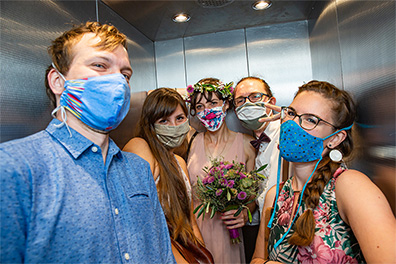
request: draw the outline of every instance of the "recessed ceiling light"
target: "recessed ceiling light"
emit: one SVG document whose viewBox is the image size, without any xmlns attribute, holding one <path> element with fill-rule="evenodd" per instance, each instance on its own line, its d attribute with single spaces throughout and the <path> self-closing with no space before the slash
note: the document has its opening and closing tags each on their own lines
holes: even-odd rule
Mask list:
<svg viewBox="0 0 396 264">
<path fill-rule="evenodd" d="M 180 14 L 175 15 L 172 20 L 177 23 L 181 23 L 186 22 L 190 20 L 190 16 L 189 15 L 184 13 L 180 13 Z"/>
<path fill-rule="evenodd" d="M 253 9 L 256 10 L 261 10 L 268 9 L 272 4 L 272 2 L 268 0 L 258 0 L 260 1 L 256 1 L 252 6 Z"/>
</svg>

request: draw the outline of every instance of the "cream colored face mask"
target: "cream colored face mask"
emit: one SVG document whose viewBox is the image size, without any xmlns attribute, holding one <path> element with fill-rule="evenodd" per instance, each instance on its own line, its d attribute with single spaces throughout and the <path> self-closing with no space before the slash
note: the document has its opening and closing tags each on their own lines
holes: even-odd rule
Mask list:
<svg viewBox="0 0 396 264">
<path fill-rule="evenodd" d="M 162 144 L 169 148 L 175 148 L 181 145 L 182 144 L 190 129 L 188 120 L 187 119 L 184 123 L 177 126 L 164 125 L 160 124 L 154 124 L 154 126 L 157 137 Z"/>
</svg>

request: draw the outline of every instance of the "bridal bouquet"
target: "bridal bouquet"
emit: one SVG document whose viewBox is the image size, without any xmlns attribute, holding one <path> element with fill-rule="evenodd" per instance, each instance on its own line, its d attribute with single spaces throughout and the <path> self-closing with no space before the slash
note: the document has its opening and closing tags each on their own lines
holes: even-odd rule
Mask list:
<svg viewBox="0 0 396 264">
<path fill-rule="evenodd" d="M 198 177 L 197 183 L 194 187 L 194 192 L 202 203 L 194 209 L 194 214 L 198 212 L 197 219 L 201 216 L 204 218 L 205 214 L 210 212 L 210 218 L 213 218 L 216 212 L 223 212 L 234 209 L 237 210 L 234 216 L 238 216 L 245 207 L 248 213 L 249 222 L 252 222 L 252 216 L 247 204 L 254 202 L 254 199 L 249 200 L 250 196 L 255 196 L 259 193 L 261 184 L 260 183 L 264 181 L 266 177 L 258 172 L 262 170 L 268 165 L 265 165 L 258 169 L 250 172 L 246 172 L 246 167 L 244 163 L 239 163 L 234 161 L 230 162 L 215 159 L 211 161 L 211 168 L 205 167 L 204 170 L 207 176 L 202 180 Z M 240 243 L 239 233 L 237 229 L 229 230 L 232 243 Z"/>
</svg>

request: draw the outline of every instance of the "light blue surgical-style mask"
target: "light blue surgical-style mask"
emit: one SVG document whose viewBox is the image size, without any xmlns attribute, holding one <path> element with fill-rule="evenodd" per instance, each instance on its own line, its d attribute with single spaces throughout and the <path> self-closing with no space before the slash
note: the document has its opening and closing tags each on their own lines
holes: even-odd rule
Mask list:
<svg viewBox="0 0 396 264">
<path fill-rule="evenodd" d="M 130 105 L 130 88 L 127 81 L 123 75 L 119 73 L 104 75 L 72 80 L 66 80 L 62 74 L 58 72 L 65 81 L 64 86 L 65 90 L 60 97 L 60 105 L 53 113 L 62 108 L 66 109 L 85 124 L 94 129 L 107 132 L 116 128 L 122 121 L 128 113 Z"/>
</svg>

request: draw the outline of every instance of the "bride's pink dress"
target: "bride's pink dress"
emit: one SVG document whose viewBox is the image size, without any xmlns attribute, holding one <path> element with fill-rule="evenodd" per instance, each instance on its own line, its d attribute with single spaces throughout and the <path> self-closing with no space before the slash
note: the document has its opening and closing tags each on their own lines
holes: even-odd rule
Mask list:
<svg viewBox="0 0 396 264">
<path fill-rule="evenodd" d="M 206 247 L 212 254 L 216 264 L 227 263 L 244 263 L 244 256 L 243 243 L 233 245 L 230 241 L 229 231 L 228 231 L 220 218 L 220 213 L 216 213 L 214 217 L 210 220 L 210 214 L 205 215 L 204 221 L 202 221 L 202 214 L 197 220 L 198 226 L 202 234 Z M 196 184 L 198 175 L 202 180 L 206 176 L 204 171 L 201 169 L 206 166 L 210 167 L 210 157 L 207 156 L 205 152 L 204 141 L 204 133 L 199 133 L 195 138 L 192 144 L 187 162 L 188 169 L 191 185 Z M 243 143 L 243 134 L 237 133 L 234 142 L 230 142 L 223 150 L 221 156 L 223 156 L 225 161 L 229 161 L 246 162 L 245 157 Z M 193 197 L 194 203 L 194 208 L 201 203 Z M 240 236 L 242 240 L 242 231 L 239 230 Z"/>
</svg>

